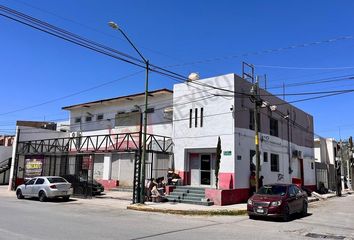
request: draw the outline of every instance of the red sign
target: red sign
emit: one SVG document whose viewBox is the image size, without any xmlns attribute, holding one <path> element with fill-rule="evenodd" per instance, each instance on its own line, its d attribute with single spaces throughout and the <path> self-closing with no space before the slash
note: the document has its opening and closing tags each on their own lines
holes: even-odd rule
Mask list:
<svg viewBox="0 0 354 240">
<path fill-rule="evenodd" d="M 82 169 L 85 170 L 92 170 L 93 165 L 93 161 L 92 156 L 85 156 L 87 157 L 83 157 L 82 165 Z"/>
</svg>

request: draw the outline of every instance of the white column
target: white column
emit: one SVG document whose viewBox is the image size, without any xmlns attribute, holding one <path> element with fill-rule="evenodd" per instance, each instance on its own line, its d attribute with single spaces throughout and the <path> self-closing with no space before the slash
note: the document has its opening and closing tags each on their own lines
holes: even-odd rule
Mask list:
<svg viewBox="0 0 354 240">
<path fill-rule="evenodd" d="M 104 155 L 103 173 L 103 180 L 111 180 L 112 163 L 112 155 Z"/>
<path fill-rule="evenodd" d="M 15 170 L 17 173 L 18 169 L 15 169 L 15 162 L 16 160 L 19 161 L 19 159 L 16 159 L 16 155 L 17 145 L 17 140 L 19 132 L 19 128 L 20 127 L 16 126 L 16 133 L 13 145 L 12 158 L 10 170 L 10 174 L 9 179 L 8 189 L 9 191 L 12 190 L 12 182 L 17 180 L 15 179 L 14 178 L 14 174 Z"/>
</svg>

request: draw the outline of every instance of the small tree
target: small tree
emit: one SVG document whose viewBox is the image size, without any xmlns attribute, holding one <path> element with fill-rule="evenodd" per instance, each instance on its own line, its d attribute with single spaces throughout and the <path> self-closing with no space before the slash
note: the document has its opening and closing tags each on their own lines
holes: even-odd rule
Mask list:
<svg viewBox="0 0 354 240">
<path fill-rule="evenodd" d="M 215 172 L 215 176 L 216 180 L 215 185 L 216 183 L 216 189 L 218 189 L 218 183 L 219 179 L 218 174 L 219 176 L 220 163 L 222 150 L 221 147 L 221 141 L 220 137 L 218 137 L 218 141 L 216 151 L 216 155 Z"/>
</svg>

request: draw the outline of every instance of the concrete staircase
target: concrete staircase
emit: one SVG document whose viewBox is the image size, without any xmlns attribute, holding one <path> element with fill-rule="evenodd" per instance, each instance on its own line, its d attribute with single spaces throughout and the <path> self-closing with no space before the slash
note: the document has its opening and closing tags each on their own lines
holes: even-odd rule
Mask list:
<svg viewBox="0 0 354 240">
<path fill-rule="evenodd" d="M 180 186 L 176 186 L 176 188 L 170 193 L 171 194 L 166 196 L 169 202 L 174 202 L 192 204 L 200 205 L 209 206 L 213 205 L 214 203 L 208 199 L 205 198 L 205 188 L 200 187 Z"/>
<path fill-rule="evenodd" d="M 117 187 L 109 189 L 110 191 L 125 192 L 133 192 L 133 187 L 131 186 L 117 186 Z"/>
</svg>

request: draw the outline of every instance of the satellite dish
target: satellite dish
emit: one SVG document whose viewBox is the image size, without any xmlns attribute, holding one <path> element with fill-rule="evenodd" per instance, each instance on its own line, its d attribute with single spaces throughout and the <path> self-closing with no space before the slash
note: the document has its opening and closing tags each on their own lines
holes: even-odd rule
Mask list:
<svg viewBox="0 0 354 240">
<path fill-rule="evenodd" d="M 200 75 L 198 73 L 192 72 L 194 73 L 190 73 L 188 77 L 188 80 L 191 81 L 199 80 L 200 79 Z"/>
</svg>

